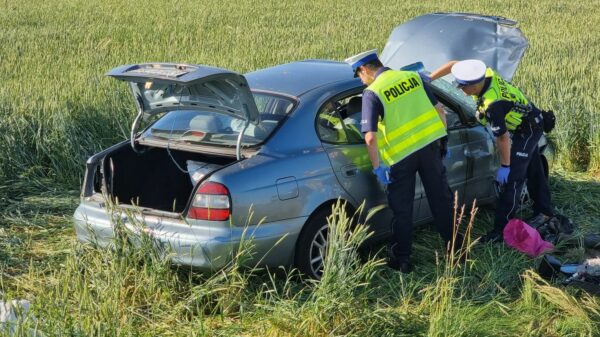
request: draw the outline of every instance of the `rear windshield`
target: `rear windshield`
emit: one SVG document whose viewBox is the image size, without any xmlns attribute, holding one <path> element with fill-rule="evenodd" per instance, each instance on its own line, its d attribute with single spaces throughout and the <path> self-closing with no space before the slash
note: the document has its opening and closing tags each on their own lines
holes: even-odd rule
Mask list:
<svg viewBox="0 0 600 337">
<path fill-rule="evenodd" d="M 142 133 L 141 140 L 177 142 L 231 146 L 235 146 L 239 135 L 242 131 L 245 123 L 244 119 L 231 116 L 212 111 L 186 109 L 169 111 Z M 294 101 L 289 98 L 273 94 L 259 93 L 253 93 L 260 118 L 258 125 L 250 124 L 245 131 L 242 140 L 242 146 L 252 146 L 263 142 L 275 129 L 284 118 L 294 108 Z"/>
</svg>

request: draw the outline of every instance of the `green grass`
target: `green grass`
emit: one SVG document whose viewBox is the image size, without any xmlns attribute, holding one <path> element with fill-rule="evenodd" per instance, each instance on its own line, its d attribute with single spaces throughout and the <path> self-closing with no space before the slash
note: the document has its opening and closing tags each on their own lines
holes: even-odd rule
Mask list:
<svg viewBox="0 0 600 337">
<path fill-rule="evenodd" d="M 337 253 L 329 262 L 331 271 L 320 284 L 302 283 L 294 274 L 284 270 L 259 271 L 238 268 L 244 256 L 223 271 L 209 277 L 183 268 L 171 267 L 147 245 L 137 249 L 120 240 L 115 251 L 100 251 L 76 244 L 70 220 L 78 201 L 85 160 L 92 154 L 128 136 L 135 109 L 125 85 L 105 77 L 103 73 L 120 64 L 154 61 L 165 61 L 207 64 L 245 72 L 294 60 L 317 58 L 341 60 L 365 49 L 382 48 L 393 27 L 417 15 L 438 11 L 457 11 L 499 15 L 518 20 L 531 45 L 513 80 L 541 107 L 555 110 L 559 123 L 553 136 L 559 151 L 559 170 L 552 171 L 551 187 L 557 208 L 580 224 L 579 232 L 598 232 L 600 197 L 600 104 L 593 91 L 600 78 L 600 1 L 489 2 L 455 1 L 406 3 L 386 1 L 356 2 L 207 1 L 197 2 L 48 0 L 34 2 L 0 1 L 0 232 L 0 289 L 3 298 L 28 298 L 38 322 L 24 321 L 23 328 L 36 325 L 50 336 L 422 336 L 599 336 L 600 301 L 575 290 L 548 285 L 533 272 L 537 262 L 503 246 L 475 246 L 465 267 L 448 268 L 435 253 L 442 247 L 438 236 L 428 228 L 418 229 L 414 248 L 418 269 L 408 278 L 381 265 L 377 258 L 357 264 L 354 248 L 363 236 L 339 236 Z M 473 228 L 477 236 L 490 226 L 492 211 L 479 210 Z M 581 257 L 581 250 L 566 251 L 564 259 Z M 343 216 L 334 222 L 344 228 Z"/>
<path fill-rule="evenodd" d="M 514 79 L 538 106 L 556 111 L 559 124 L 555 133 L 563 166 L 569 169 L 598 171 L 600 167 L 600 107 L 593 90 L 600 79 L 599 32 L 591 28 L 600 25 L 600 2 L 539 1 L 499 2 L 446 1 L 413 4 L 377 1 L 362 6 L 350 1 L 335 2 L 259 1 L 223 2 L 219 1 L 187 2 L 163 2 L 151 0 L 128 2 L 109 0 L 97 2 L 74 0 L 27 2 L 5 0 L 0 3 L 0 21 L 3 25 L 0 43 L 0 176 L 12 177 L 28 171 L 74 185 L 81 179 L 83 162 L 91 154 L 126 137 L 135 111 L 125 85 L 103 76 L 114 66 L 136 62 L 163 61 L 209 64 L 244 72 L 295 60 L 310 58 L 341 59 L 372 47 L 382 49 L 393 27 L 417 15 L 437 11 L 462 11 L 505 16 L 518 20 L 531 45 Z"/>
<path fill-rule="evenodd" d="M 599 335 L 600 301 L 575 289 L 558 287 L 540 279 L 534 271 L 536 262 L 502 245 L 477 245 L 471 249 L 467 263 L 456 267 L 444 262 L 439 237 L 427 227 L 417 230 L 414 257 L 418 262 L 416 271 L 408 276 L 389 270 L 376 256 L 368 260 L 360 260 L 356 247 L 368 234 L 363 230 L 356 230 L 349 236 L 347 215 L 341 214 L 331 220 L 333 234 L 325 273 L 321 283 L 303 282 L 289 269 L 264 270 L 240 268 L 245 252 L 251 251 L 251 242 L 227 268 L 213 275 L 203 275 L 182 267 L 173 267 L 153 249 L 151 238 L 143 238 L 139 246 L 132 246 L 125 238 L 126 232 L 120 230 L 112 250 L 99 250 L 75 243 L 67 210 L 75 206 L 77 200 L 73 194 L 57 192 L 48 183 L 31 188 L 18 181 L 2 190 L 1 201 L 11 199 L 13 204 L 0 218 L 4 234 L 0 242 L 2 254 L 1 290 L 5 298 L 28 298 L 38 321 L 24 321 L 22 328 L 36 327 L 49 335 L 96 336 L 376 336 L 592 336 Z M 566 214 L 579 213 L 580 232 L 594 229 L 594 214 L 580 211 L 597 206 L 598 201 L 578 192 L 600 193 L 600 183 L 583 180 L 584 175 L 560 172 L 551 178 L 557 202 Z M 489 227 L 492 210 L 478 210 L 473 222 L 475 237 Z M 45 202 L 40 202 L 34 191 L 44 196 Z"/>
</svg>

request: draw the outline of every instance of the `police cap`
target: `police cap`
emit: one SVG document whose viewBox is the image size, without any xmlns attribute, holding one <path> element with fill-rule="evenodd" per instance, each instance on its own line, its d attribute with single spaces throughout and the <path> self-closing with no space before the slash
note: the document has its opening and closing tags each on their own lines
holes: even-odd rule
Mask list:
<svg viewBox="0 0 600 337">
<path fill-rule="evenodd" d="M 345 58 L 345 62 L 349 64 L 351 66 L 354 73 L 354 77 L 358 77 L 357 72 L 358 68 L 366 63 L 367 63 L 374 60 L 378 60 L 377 52 L 376 48 L 372 50 L 366 51 L 350 57 L 346 59 Z"/>
<path fill-rule="evenodd" d="M 460 61 L 454 64 L 451 69 L 451 72 L 455 79 L 457 86 L 462 87 L 469 85 L 475 84 L 483 80 L 485 76 L 486 71 L 486 67 L 485 63 L 480 60 L 472 59 Z"/>
</svg>

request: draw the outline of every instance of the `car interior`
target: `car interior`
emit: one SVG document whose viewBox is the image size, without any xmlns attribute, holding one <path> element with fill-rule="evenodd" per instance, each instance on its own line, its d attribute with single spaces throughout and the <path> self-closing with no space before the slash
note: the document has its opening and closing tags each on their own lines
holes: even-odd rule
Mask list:
<svg viewBox="0 0 600 337">
<path fill-rule="evenodd" d="M 324 104 L 318 114 L 317 129 L 320 138 L 323 142 L 340 144 L 345 143 L 362 143 L 364 138 L 361 131 L 362 107 L 362 93 L 357 93 Z M 438 98 L 446 114 L 447 124 L 450 130 L 462 127 L 465 125 L 462 121 L 460 116 L 442 96 Z"/>
</svg>

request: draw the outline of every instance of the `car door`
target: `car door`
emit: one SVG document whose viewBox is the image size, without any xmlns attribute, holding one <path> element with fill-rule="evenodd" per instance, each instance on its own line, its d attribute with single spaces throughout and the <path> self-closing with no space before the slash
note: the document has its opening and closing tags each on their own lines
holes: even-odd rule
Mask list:
<svg viewBox="0 0 600 337">
<path fill-rule="evenodd" d="M 448 183 L 453 194 L 457 194 L 461 204 L 464 199 L 465 187 L 465 179 L 468 166 L 468 160 L 464 152 L 464 144 L 467 138 L 467 126 L 459 108 L 441 92 L 434 87 L 434 94 L 443 108 L 445 113 L 448 131 L 448 155 L 443 160 L 446 172 Z M 421 222 L 429 220 L 432 216 L 431 211 L 425 194 L 420 204 L 418 220 Z"/>
<path fill-rule="evenodd" d="M 385 236 L 391 232 L 391 225 L 392 212 L 387 206 L 387 198 L 383 186 L 379 184 L 375 176 L 372 172 L 372 167 L 360 128 L 362 100 L 362 89 L 345 93 L 328 100 L 318 111 L 316 123 L 317 132 L 330 161 L 334 172 L 338 180 L 343 187 L 352 197 L 357 205 L 365 201 L 365 210 L 380 209 L 369 222 L 376 235 Z M 414 219 L 418 219 L 419 207 L 422 196 L 422 186 L 419 178 L 417 179 L 414 206 Z"/>
<path fill-rule="evenodd" d="M 492 136 L 489 130 L 481 125 L 478 125 L 467 129 L 467 141 L 464 146 L 465 150 L 465 155 L 468 161 L 468 169 L 465 192 L 465 201 L 470 204 L 474 199 L 479 203 L 486 203 L 495 199 L 496 193 L 494 190 L 494 172 L 499 165 Z"/>
<path fill-rule="evenodd" d="M 463 185 L 463 194 L 462 203 L 470 205 L 474 199 L 481 203 L 489 202 L 495 198 L 493 173 L 498 164 L 498 157 L 491 132 L 476 121 L 475 112 L 475 103 L 472 98 L 468 96 L 444 79 L 439 79 L 431 83 L 441 102 L 451 107 L 456 112 L 460 119 L 455 130 L 459 132 L 460 138 L 460 143 L 456 145 L 452 152 L 454 158 L 450 158 L 451 163 L 447 163 L 447 167 L 458 167 L 462 169 L 454 171 L 455 176 L 451 177 L 452 173 L 449 172 L 450 186 L 454 182 L 461 181 Z M 453 129 L 452 122 L 449 122 L 449 128 Z"/>
</svg>

